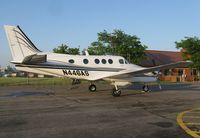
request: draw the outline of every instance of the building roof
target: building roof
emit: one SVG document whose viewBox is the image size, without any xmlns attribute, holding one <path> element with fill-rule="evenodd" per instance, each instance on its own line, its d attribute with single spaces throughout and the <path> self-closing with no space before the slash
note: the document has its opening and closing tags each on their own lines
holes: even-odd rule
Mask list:
<svg viewBox="0 0 200 138">
<path fill-rule="evenodd" d="M 177 61 L 182 61 L 183 59 L 181 53 L 182 52 L 170 51 L 166 51 L 150 50 L 145 50 L 146 59 L 143 60 L 140 65 L 145 67 L 149 67 L 161 65 L 172 63 L 179 62 Z"/>
</svg>

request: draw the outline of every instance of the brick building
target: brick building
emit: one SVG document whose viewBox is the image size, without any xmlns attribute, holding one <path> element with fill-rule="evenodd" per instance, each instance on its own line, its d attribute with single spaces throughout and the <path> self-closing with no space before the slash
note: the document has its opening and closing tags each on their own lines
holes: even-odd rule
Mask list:
<svg viewBox="0 0 200 138">
<path fill-rule="evenodd" d="M 161 65 L 178 62 L 183 60 L 181 53 L 182 52 L 168 51 L 163 51 L 151 50 L 147 50 L 145 51 L 146 57 L 146 59 L 141 62 L 141 66 L 147 67 L 151 67 Z M 179 66 L 179 67 L 172 69 L 161 70 L 162 74 L 160 77 L 160 80 L 166 81 L 177 82 L 190 81 L 194 81 L 197 76 L 196 71 L 195 69 L 191 69 L 187 67 Z"/>
</svg>

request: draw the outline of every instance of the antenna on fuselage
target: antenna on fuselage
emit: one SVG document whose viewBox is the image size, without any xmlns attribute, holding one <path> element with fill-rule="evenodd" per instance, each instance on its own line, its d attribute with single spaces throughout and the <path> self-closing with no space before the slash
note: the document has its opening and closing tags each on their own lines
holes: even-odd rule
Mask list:
<svg viewBox="0 0 200 138">
<path fill-rule="evenodd" d="M 87 50 L 88 49 L 85 49 L 82 51 L 83 55 L 89 56 L 89 54 Z"/>
</svg>

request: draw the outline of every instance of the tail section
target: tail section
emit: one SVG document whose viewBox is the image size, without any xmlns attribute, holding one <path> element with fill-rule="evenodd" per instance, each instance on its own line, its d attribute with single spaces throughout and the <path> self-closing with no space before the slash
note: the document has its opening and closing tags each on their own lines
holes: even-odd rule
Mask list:
<svg viewBox="0 0 200 138">
<path fill-rule="evenodd" d="M 16 26 L 10 26 L 6 25 L 4 26 L 8 41 L 9 45 L 12 55 L 14 61 L 12 62 L 21 63 L 24 59 L 25 57 L 36 54 L 42 51 L 36 48 L 36 47 L 26 35 L 20 28 L 19 26 L 15 27 Z"/>
</svg>

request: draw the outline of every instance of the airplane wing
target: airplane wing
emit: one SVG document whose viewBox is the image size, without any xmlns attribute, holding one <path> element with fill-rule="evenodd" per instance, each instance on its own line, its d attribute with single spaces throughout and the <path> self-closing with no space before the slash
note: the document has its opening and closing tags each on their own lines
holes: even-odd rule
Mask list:
<svg viewBox="0 0 200 138">
<path fill-rule="evenodd" d="M 172 63 L 158 66 L 147 68 L 142 69 L 140 70 L 134 71 L 119 75 L 113 77 L 125 76 L 128 77 L 126 76 L 131 76 L 140 75 L 146 73 L 147 73 L 155 71 L 159 71 L 165 69 L 169 69 L 179 67 L 186 67 L 190 65 L 191 64 L 193 63 L 190 61 L 179 61 L 181 62 Z"/>
</svg>

